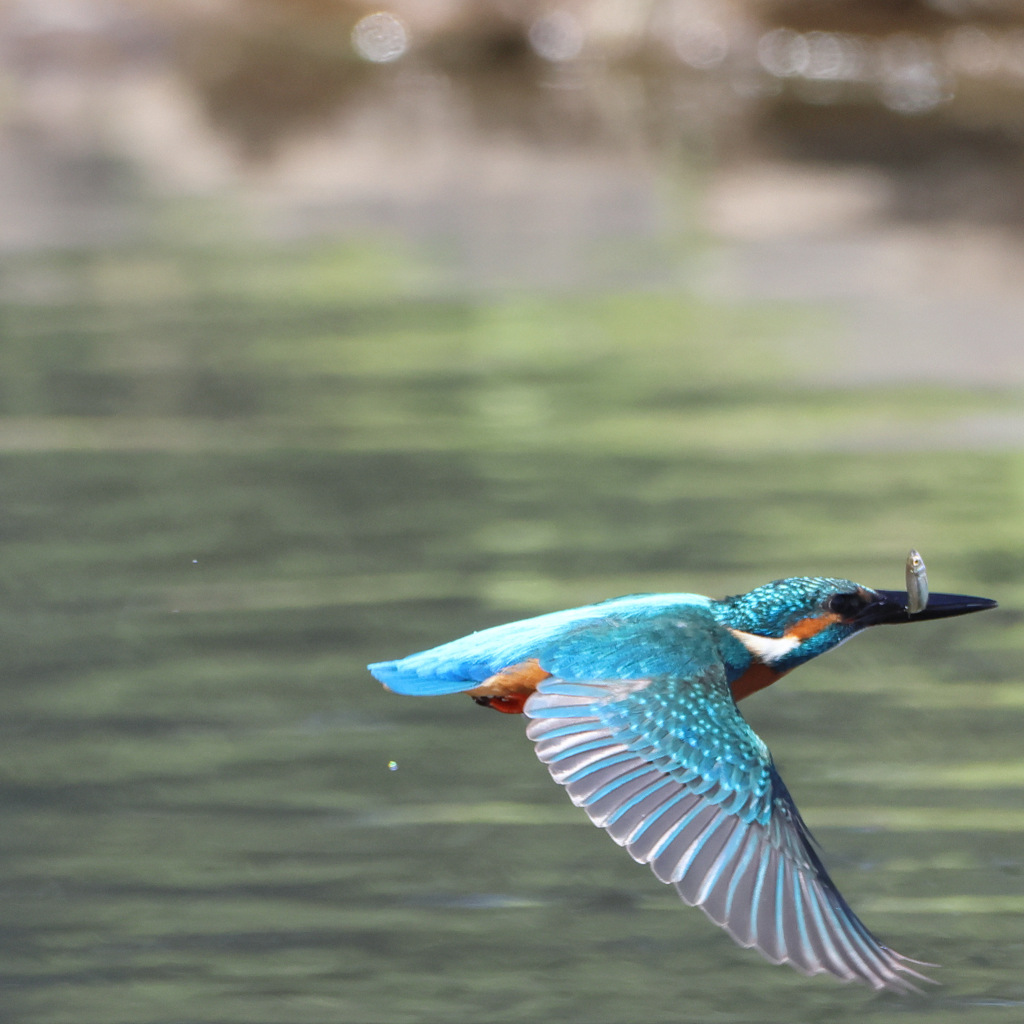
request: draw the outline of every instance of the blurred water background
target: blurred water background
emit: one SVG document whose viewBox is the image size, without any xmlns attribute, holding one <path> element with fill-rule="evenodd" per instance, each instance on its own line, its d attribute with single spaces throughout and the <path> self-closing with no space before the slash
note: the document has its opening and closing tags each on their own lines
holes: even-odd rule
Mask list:
<svg viewBox="0 0 1024 1024">
<path fill-rule="evenodd" d="M 844 1021 L 1014 1022 L 1024 1019 L 1024 699 L 1021 622 L 1024 523 L 1024 10 L 1016 0 L 563 0 L 395 0 L 385 9 L 337 0 L 10 0 L 0 5 L 0 637 L 2 653 L 0 1019 L 15 1022 L 493 1022 Z M 534 757 L 519 722 L 456 698 L 416 701 L 385 694 L 363 667 L 511 618 L 642 590 L 736 593 L 781 575 L 828 574 L 896 589 L 911 545 L 925 554 L 933 589 L 997 597 L 998 613 L 870 634 L 746 703 L 854 908 L 898 951 L 939 963 L 942 987 L 907 1000 L 799 976 L 740 949 L 583 820 Z"/>
</svg>

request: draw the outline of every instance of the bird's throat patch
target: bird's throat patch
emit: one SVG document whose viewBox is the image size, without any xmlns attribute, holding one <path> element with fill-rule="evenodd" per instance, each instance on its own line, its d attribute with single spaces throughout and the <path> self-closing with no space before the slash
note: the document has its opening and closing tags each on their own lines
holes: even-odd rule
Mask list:
<svg viewBox="0 0 1024 1024">
<path fill-rule="evenodd" d="M 759 661 L 769 666 L 776 662 L 799 646 L 802 637 L 788 634 L 780 638 L 766 637 L 730 628 L 729 632 L 746 647 L 749 652 Z"/>
</svg>

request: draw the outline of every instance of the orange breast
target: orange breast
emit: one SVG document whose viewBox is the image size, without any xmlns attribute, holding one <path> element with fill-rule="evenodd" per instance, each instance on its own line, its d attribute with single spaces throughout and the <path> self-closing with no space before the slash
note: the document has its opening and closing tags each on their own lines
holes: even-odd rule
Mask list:
<svg viewBox="0 0 1024 1024">
<path fill-rule="evenodd" d="M 731 684 L 732 697 L 737 702 L 754 693 L 771 685 L 785 674 L 774 670 L 764 663 L 754 659 L 749 668 Z"/>
</svg>

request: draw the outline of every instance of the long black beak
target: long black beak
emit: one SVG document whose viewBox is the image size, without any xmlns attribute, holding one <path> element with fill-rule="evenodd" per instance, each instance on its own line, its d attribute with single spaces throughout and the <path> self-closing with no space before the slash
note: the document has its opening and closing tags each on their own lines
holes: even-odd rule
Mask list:
<svg viewBox="0 0 1024 1024">
<path fill-rule="evenodd" d="M 997 607 L 997 602 L 986 598 L 963 595 L 943 594 L 930 594 L 926 607 L 918 613 L 911 615 L 908 610 L 908 594 L 901 591 L 877 590 L 879 600 L 871 603 L 857 619 L 867 625 L 907 623 L 962 615 Z"/>
</svg>

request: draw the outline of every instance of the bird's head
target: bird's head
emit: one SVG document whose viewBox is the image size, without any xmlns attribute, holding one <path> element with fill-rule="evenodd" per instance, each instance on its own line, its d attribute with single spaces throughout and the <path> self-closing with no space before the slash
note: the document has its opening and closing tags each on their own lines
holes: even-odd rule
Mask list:
<svg viewBox="0 0 1024 1024">
<path fill-rule="evenodd" d="M 784 673 L 808 660 L 837 646 L 868 626 L 912 622 L 959 615 L 995 607 L 996 601 L 967 595 L 931 594 L 924 610 L 912 615 L 908 610 L 908 595 L 901 591 L 875 590 L 845 579 L 818 577 L 795 577 L 775 581 L 738 596 L 726 598 L 716 604 L 715 616 L 760 660 L 779 673 Z"/>
</svg>

